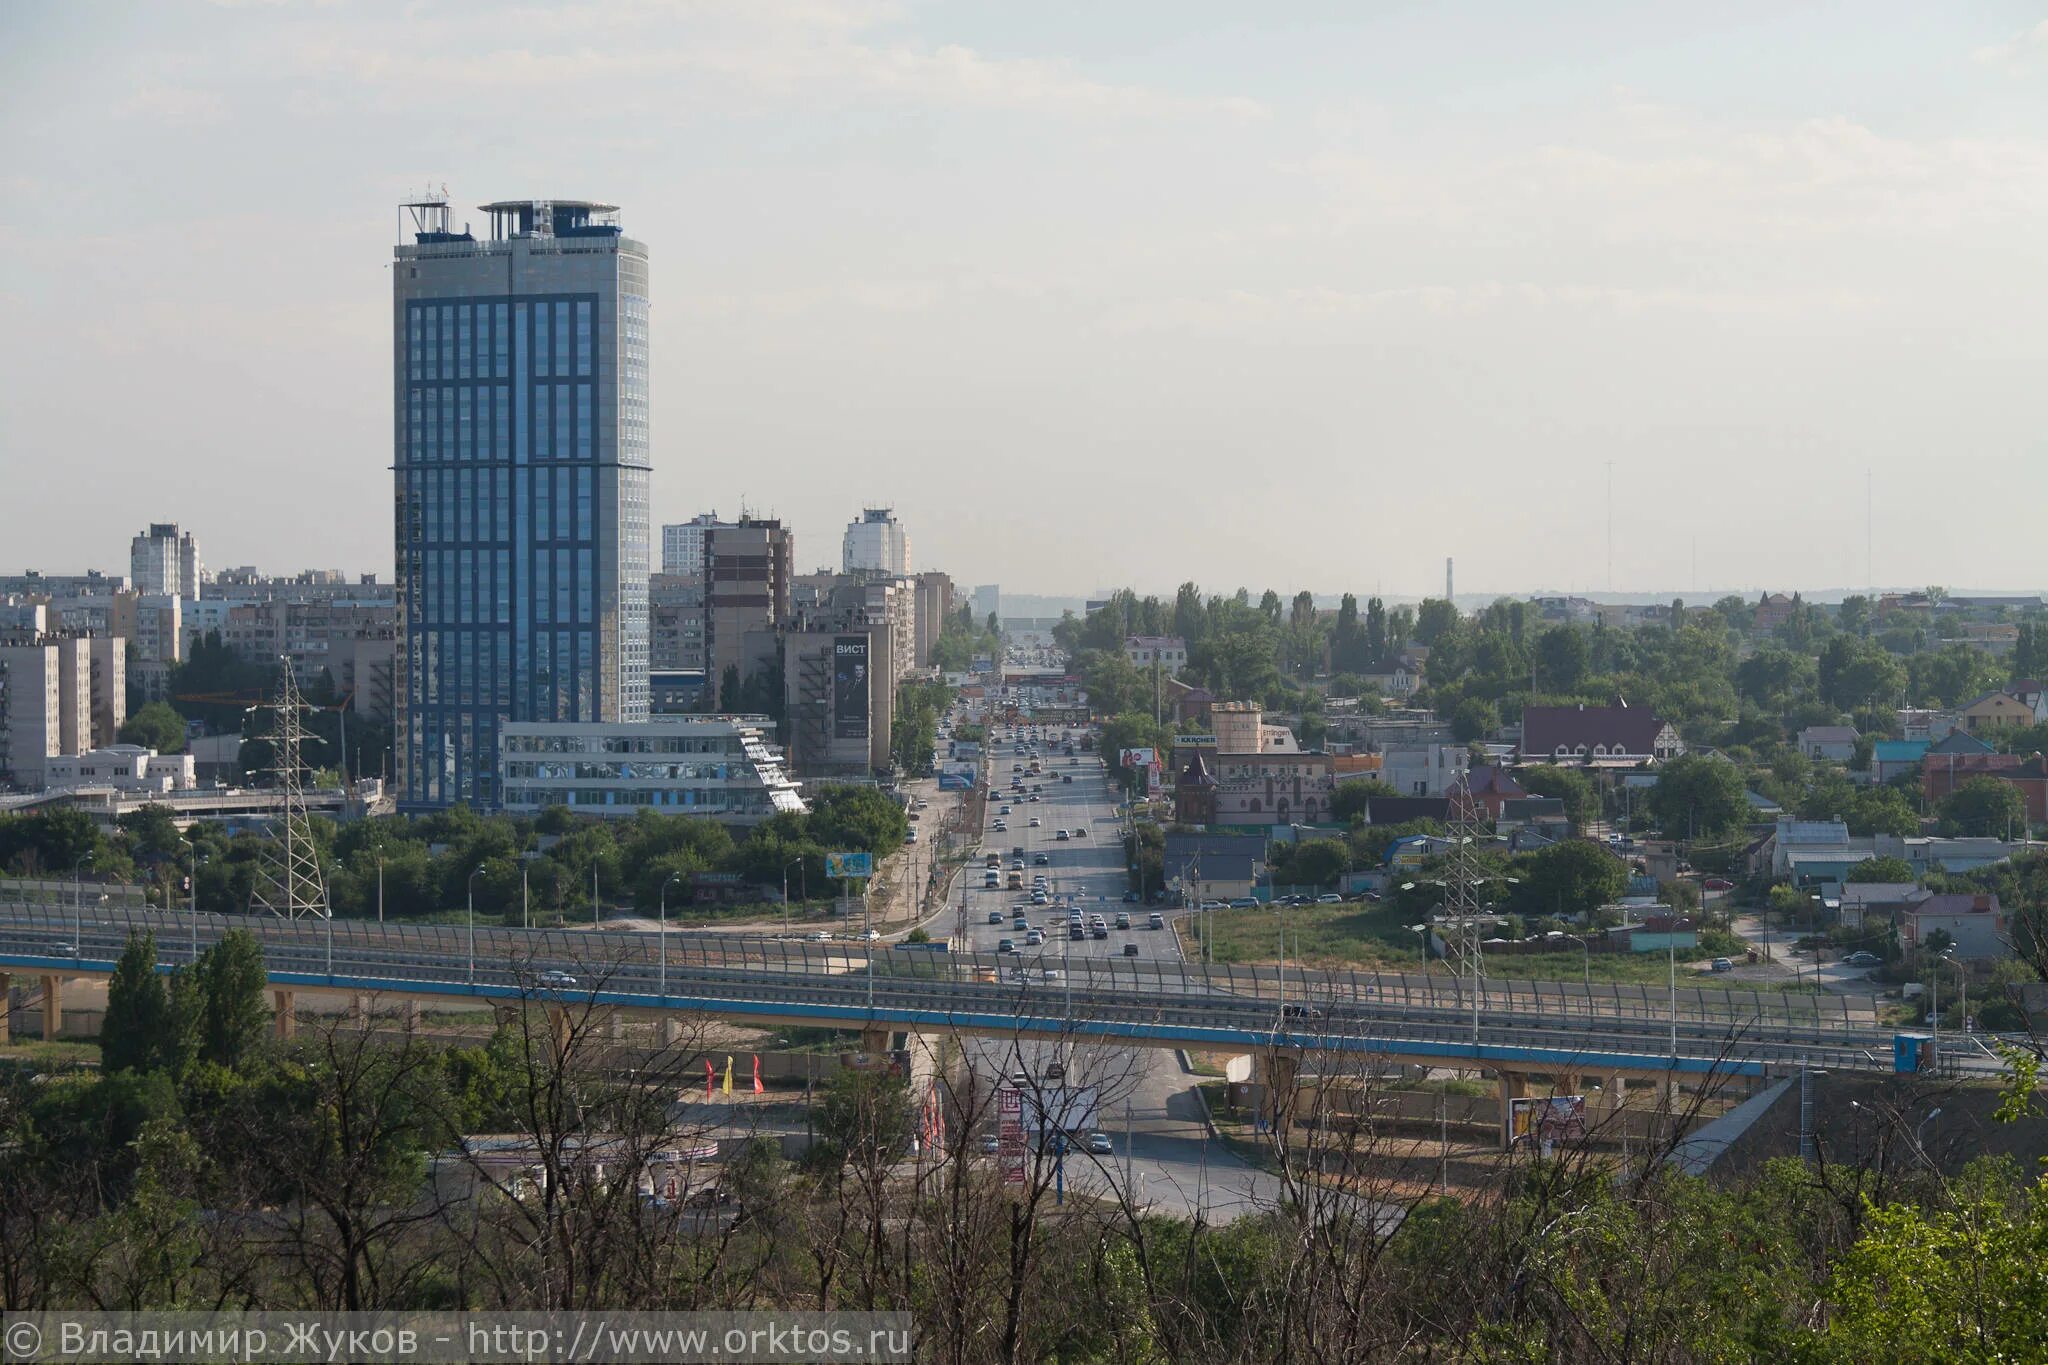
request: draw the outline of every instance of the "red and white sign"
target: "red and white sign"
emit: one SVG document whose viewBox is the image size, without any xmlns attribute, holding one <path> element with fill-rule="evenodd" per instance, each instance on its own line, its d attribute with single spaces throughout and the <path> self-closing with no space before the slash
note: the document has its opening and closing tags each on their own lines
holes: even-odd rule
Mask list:
<svg viewBox="0 0 2048 1365">
<path fill-rule="evenodd" d="M 1022 1185 L 1026 1178 L 1026 1149 L 1023 1119 L 1022 1093 L 1015 1089 L 1006 1087 L 998 1091 L 999 1107 L 999 1160 L 1003 1183 L 1007 1185 Z"/>
</svg>

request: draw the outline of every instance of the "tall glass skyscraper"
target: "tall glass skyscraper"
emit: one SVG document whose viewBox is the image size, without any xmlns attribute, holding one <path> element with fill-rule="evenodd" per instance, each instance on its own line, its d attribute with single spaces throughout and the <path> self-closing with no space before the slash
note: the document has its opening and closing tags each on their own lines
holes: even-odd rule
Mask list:
<svg viewBox="0 0 2048 1365">
<path fill-rule="evenodd" d="M 648 266 L 645 246 L 622 235 L 614 206 L 573 200 L 499 202 L 482 206 L 491 223 L 488 241 L 451 228 L 445 199 L 409 204 L 413 242 L 396 247 L 394 266 L 394 437 L 396 577 L 401 628 L 396 678 L 398 798 L 405 809 L 496 805 L 500 721 L 639 721 L 648 715 Z"/>
</svg>

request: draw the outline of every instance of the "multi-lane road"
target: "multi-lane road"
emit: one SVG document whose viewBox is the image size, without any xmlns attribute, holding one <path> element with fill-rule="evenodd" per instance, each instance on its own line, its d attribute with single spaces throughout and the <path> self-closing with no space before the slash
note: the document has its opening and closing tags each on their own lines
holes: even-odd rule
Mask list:
<svg viewBox="0 0 2048 1365">
<path fill-rule="evenodd" d="M 981 852 L 1000 855 L 1003 889 L 983 889 L 980 858 L 970 870 L 954 950 L 996 962 L 1005 982 L 1027 983 L 1048 1009 L 1084 1019 L 1091 1008 L 1089 984 L 1128 965 L 1133 977 L 1177 975 L 1178 940 L 1170 927 L 1149 928 L 1149 908 L 1122 901 L 1127 884 L 1118 818 L 1104 766 L 1092 752 L 1066 757 L 1059 742 L 1040 739 L 1040 775 L 1028 776 L 1031 758 L 992 727 L 991 793 Z M 1109 1153 L 1076 1152 L 1061 1158 L 1070 1189 L 1127 1194 L 1133 1203 L 1223 1219 L 1278 1201 L 1279 1179 L 1246 1164 L 1213 1138 L 1203 1103 L 1181 1053 L 1136 1046 L 986 1037 L 970 1041 L 967 1053 L 978 1083 L 1024 1083 L 1051 1109 L 1061 1089 L 1092 1091 L 1096 1101 L 1094 1128 L 1109 1138 Z M 1069 930 L 1069 909 L 1103 917 L 1108 934 L 1074 939 Z M 1021 860 L 1025 891 L 1006 888 L 1012 861 Z M 1042 874 L 1049 904 L 1033 905 L 1029 887 Z M 1027 944 L 1030 928 L 1044 931 L 1041 945 Z M 1119 913 L 1129 914 L 1130 929 L 1115 928 Z"/>
</svg>

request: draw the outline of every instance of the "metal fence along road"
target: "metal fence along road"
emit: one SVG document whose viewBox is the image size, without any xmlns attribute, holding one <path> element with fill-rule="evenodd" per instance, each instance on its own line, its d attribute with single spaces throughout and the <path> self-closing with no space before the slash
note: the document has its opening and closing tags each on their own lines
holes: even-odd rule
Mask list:
<svg viewBox="0 0 2048 1365">
<path fill-rule="evenodd" d="M 400 989 L 407 983 L 499 996 L 533 993 L 542 971 L 568 972 L 580 991 L 617 1003 L 684 1009 L 724 1008 L 759 1014 L 816 1012 L 857 1026 L 860 1015 L 976 1020 L 975 1027 L 1067 1027 L 1070 1020 L 1142 1037 L 1139 1029 L 1221 1030 L 1233 1034 L 1398 1032 L 1402 1039 L 1584 1047 L 1668 1055 L 1674 1021 L 1682 1056 L 1817 1060 L 1864 1068 L 1890 1065 L 1890 1033 L 1875 1024 L 1875 1002 L 1866 998 L 1680 987 L 1674 1004 L 1669 988 L 1545 982 L 1484 982 L 1475 1024 L 1469 983 L 1435 975 L 1328 972 L 1273 966 L 1196 966 L 1156 959 L 960 954 L 861 943 L 675 933 L 544 930 L 235 917 L 100 906 L 69 911 L 43 906 L 0 906 L 0 963 L 23 971 L 108 970 L 132 934 L 154 934 L 160 964 L 180 966 L 235 927 L 258 938 L 275 983 L 306 989 Z"/>
</svg>

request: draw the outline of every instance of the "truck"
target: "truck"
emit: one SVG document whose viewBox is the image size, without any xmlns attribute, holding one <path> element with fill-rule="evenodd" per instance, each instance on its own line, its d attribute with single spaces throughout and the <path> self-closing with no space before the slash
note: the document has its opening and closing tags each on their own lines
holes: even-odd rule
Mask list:
<svg viewBox="0 0 2048 1365">
<path fill-rule="evenodd" d="M 1001 870 L 1001 856 L 999 852 L 991 851 L 985 855 L 985 868 L 989 870 Z"/>
<path fill-rule="evenodd" d="M 1021 870 L 1013 869 L 1007 873 L 1007 888 L 1013 890 L 1022 890 L 1024 885 L 1024 878 Z"/>
</svg>

